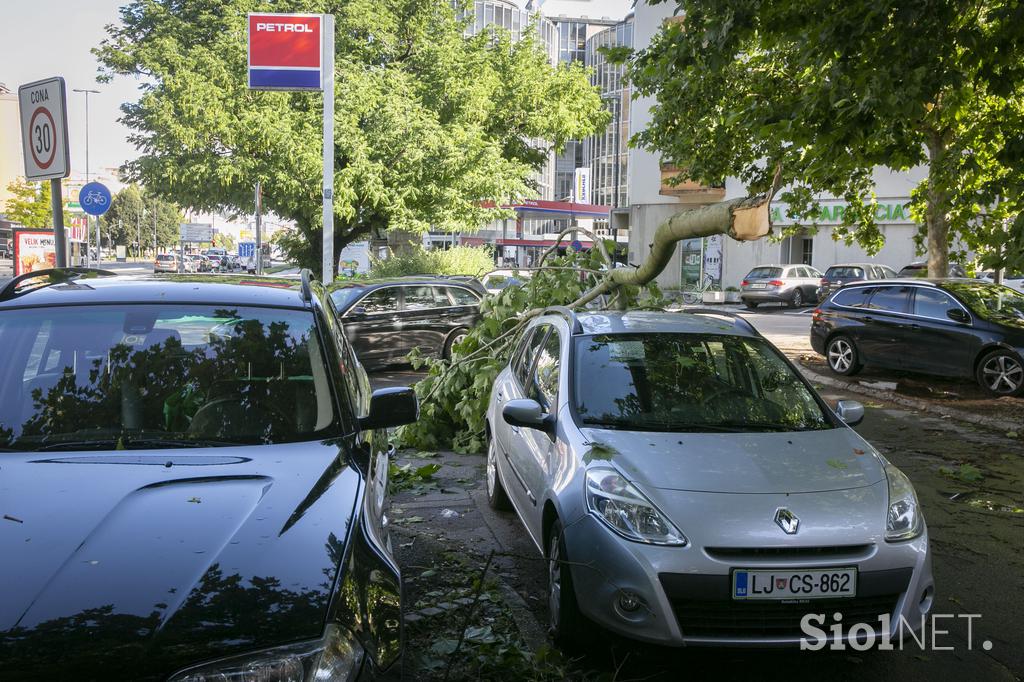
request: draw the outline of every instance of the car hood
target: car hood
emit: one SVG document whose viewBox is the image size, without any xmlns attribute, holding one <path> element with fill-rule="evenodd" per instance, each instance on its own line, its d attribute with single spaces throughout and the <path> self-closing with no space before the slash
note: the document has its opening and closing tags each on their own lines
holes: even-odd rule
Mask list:
<svg viewBox="0 0 1024 682">
<path fill-rule="evenodd" d="M 31 678 L 61 679 L 84 674 L 107 679 L 165 677 L 181 667 L 230 654 L 320 636 L 363 479 L 346 461 L 338 444 L 316 442 L 270 446 L 145 451 L 0 454 L 0 661 Z"/>
<path fill-rule="evenodd" d="M 607 459 L 617 465 L 629 479 L 647 488 L 726 493 L 798 493 L 840 490 L 869 486 L 885 478 L 882 468 L 872 448 L 851 429 L 843 427 L 828 430 L 779 433 L 670 433 L 584 429 L 584 435 L 592 443 L 583 460 Z"/>
</svg>

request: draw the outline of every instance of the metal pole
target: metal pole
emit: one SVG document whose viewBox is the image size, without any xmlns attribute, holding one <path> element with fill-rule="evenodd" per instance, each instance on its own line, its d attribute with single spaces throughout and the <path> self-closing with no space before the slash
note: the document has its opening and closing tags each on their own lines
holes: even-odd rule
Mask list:
<svg viewBox="0 0 1024 682">
<path fill-rule="evenodd" d="M 261 184 L 258 180 L 255 187 L 255 232 L 256 244 L 255 248 L 256 252 L 255 257 L 256 257 L 255 272 L 258 275 L 262 275 L 262 246 L 261 223 Z"/>
<path fill-rule="evenodd" d="M 63 219 L 62 194 L 61 179 L 51 179 L 51 205 L 53 216 L 56 258 L 56 267 L 60 268 L 64 268 L 68 266 L 67 259 L 66 240 Z"/>
<path fill-rule="evenodd" d="M 154 206 L 153 212 L 153 224 L 154 256 L 154 260 L 158 254 L 157 233 L 157 212 Z"/>
<path fill-rule="evenodd" d="M 334 225 L 333 202 L 334 150 L 334 66 L 335 47 L 334 15 L 325 14 L 322 21 L 324 34 L 322 42 L 323 47 L 322 64 L 323 110 L 323 238 L 322 249 L 323 281 L 326 285 L 334 280 Z"/>
<path fill-rule="evenodd" d="M 136 240 L 137 251 L 136 256 L 137 260 L 141 260 L 142 249 L 141 236 L 141 214 L 137 214 L 137 242 Z"/>
</svg>

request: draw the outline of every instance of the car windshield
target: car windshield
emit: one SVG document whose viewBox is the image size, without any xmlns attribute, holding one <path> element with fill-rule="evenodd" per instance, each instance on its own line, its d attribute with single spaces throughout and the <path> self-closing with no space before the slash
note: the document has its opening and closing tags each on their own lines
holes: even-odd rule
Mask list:
<svg viewBox="0 0 1024 682">
<path fill-rule="evenodd" d="M 574 409 L 584 425 L 592 427 L 644 431 L 747 432 L 833 429 L 834 425 L 805 384 L 777 352 L 763 340 L 734 336 L 673 333 L 648 333 L 582 336 L 575 345 Z"/>
<path fill-rule="evenodd" d="M 864 277 L 864 273 L 862 269 L 858 267 L 844 266 L 839 267 L 833 267 L 828 269 L 825 275 L 825 278 L 830 279 L 861 279 Z"/>
<path fill-rule="evenodd" d="M 942 286 L 962 299 L 970 309 L 984 319 L 994 322 L 1024 327 L 1024 295 L 1008 287 L 981 282 L 963 281 L 965 282 L 945 282 Z"/>
<path fill-rule="evenodd" d="M 330 297 L 335 306 L 338 311 L 344 312 L 349 305 L 365 291 L 365 287 L 355 286 L 348 286 L 331 291 Z"/>
<path fill-rule="evenodd" d="M 778 267 L 758 267 L 751 270 L 746 279 L 767 278 L 775 278 L 782 275 L 782 268 Z"/>
<path fill-rule="evenodd" d="M 23 309 L 0 313 L 0 346 L 6 359 L 0 369 L 0 450 L 115 449 L 282 443 L 331 437 L 342 433 L 331 396 L 330 383 L 311 312 L 270 308 L 187 305 L 114 305 Z"/>
</svg>

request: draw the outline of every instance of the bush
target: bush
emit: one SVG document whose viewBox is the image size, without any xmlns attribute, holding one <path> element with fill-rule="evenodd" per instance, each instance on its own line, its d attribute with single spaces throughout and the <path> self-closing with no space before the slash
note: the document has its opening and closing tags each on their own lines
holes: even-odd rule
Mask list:
<svg viewBox="0 0 1024 682">
<path fill-rule="evenodd" d="M 546 261 L 553 269 L 540 270 L 522 286 L 511 286 L 484 300 L 481 306 L 482 319 L 453 350 L 453 361 L 421 357 L 415 351 L 409 356 L 415 368 L 427 367 L 427 375 L 414 387 L 421 403 L 420 421 L 400 428 L 399 438 L 403 445 L 427 450 L 450 449 L 460 452 L 482 452 L 486 443 L 485 426 L 486 412 L 494 379 L 506 364 L 522 329 L 529 320 L 526 313 L 554 305 L 566 305 L 576 300 L 596 282 L 594 276 L 586 274 L 586 270 L 598 271 L 604 261 L 596 249 L 588 253 L 569 252 L 565 257 Z M 627 304 L 634 308 L 641 289 L 637 287 L 626 287 Z M 657 300 L 660 293 L 652 283 L 647 289 Z"/>
<path fill-rule="evenodd" d="M 427 250 L 418 245 L 414 250 L 401 254 L 394 255 L 386 259 L 373 259 L 371 263 L 370 277 L 394 277 L 410 275 L 436 274 L 443 275 L 467 275 L 478 277 L 494 269 L 494 261 L 493 252 L 489 246 L 454 246 L 448 249 L 435 249 Z"/>
</svg>

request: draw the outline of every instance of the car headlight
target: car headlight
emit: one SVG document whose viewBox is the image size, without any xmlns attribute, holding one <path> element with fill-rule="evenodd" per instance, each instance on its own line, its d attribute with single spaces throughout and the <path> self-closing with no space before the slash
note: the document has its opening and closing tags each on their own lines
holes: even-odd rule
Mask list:
<svg viewBox="0 0 1024 682">
<path fill-rule="evenodd" d="M 919 505 L 914 488 L 908 477 L 884 458 L 880 458 L 882 462 L 888 486 L 888 502 L 885 537 L 887 541 L 902 541 L 912 539 L 920 535 L 923 530 L 923 520 Z"/>
<path fill-rule="evenodd" d="M 343 682 L 354 679 L 362 660 L 363 649 L 349 633 L 335 625 L 329 625 L 322 639 L 277 647 L 223 659 L 189 668 L 174 675 L 168 682 L 305 682 L 336 681 Z"/>
<path fill-rule="evenodd" d="M 688 542 L 686 538 L 653 503 L 615 470 L 607 468 L 592 468 L 586 472 L 586 497 L 588 509 L 613 531 L 630 540 L 651 544 L 679 546 L 685 546 Z"/>
</svg>

